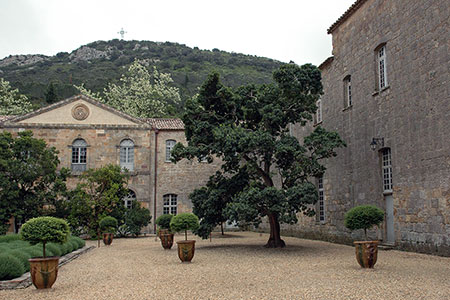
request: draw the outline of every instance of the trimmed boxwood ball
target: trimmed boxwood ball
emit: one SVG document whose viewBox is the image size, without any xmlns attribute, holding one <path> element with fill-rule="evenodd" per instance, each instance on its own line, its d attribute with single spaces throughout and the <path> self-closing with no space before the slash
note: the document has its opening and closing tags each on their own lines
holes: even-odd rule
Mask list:
<svg viewBox="0 0 450 300">
<path fill-rule="evenodd" d="M 78 248 L 78 244 L 77 242 L 73 240 L 69 240 L 68 243 L 70 243 L 72 246 L 72 251 L 74 251 L 78 249 L 79 247 Z"/>
<path fill-rule="evenodd" d="M 30 264 L 28 260 L 31 258 L 31 254 L 30 254 L 24 249 L 15 249 L 7 252 L 6 253 L 11 255 L 19 259 L 23 265 L 26 273 L 27 272 L 30 270 Z"/>
<path fill-rule="evenodd" d="M 197 216 L 191 213 L 182 213 L 173 217 L 170 223 L 170 227 L 172 231 L 177 232 L 184 231 L 185 233 L 185 240 L 187 240 L 187 230 L 192 230 L 190 231 L 196 230 L 199 226 L 199 220 Z"/>
<path fill-rule="evenodd" d="M 24 267 L 21 261 L 17 258 L 10 254 L 6 253 L 2 253 L 1 255 L 0 253 L 0 280 L 8 280 L 16 278 L 22 275 L 25 271 Z"/>
<path fill-rule="evenodd" d="M 72 252 L 73 251 L 74 251 L 72 243 L 68 242 L 67 242 L 62 245 L 62 246 L 64 254 L 64 255 Z"/>
<path fill-rule="evenodd" d="M 102 218 L 99 223 L 99 226 L 102 232 L 107 233 L 114 233 L 117 231 L 118 223 L 117 219 L 113 217 L 109 216 L 105 216 L 107 217 Z"/>
<path fill-rule="evenodd" d="M 71 240 L 75 241 L 78 245 L 78 248 L 77 249 L 84 247 L 86 242 L 82 239 L 76 236 L 72 236 L 68 239 Z"/>
<path fill-rule="evenodd" d="M 367 241 L 367 229 L 369 229 L 376 225 L 379 226 L 384 219 L 384 211 L 377 207 L 372 205 L 361 205 L 363 206 L 358 206 L 351 209 L 346 213 L 344 223 L 347 228 L 353 231 L 353 230 L 364 229 L 365 237 Z"/>
<path fill-rule="evenodd" d="M 155 220 L 155 222 L 161 229 L 165 229 L 169 230 L 170 228 L 170 223 L 173 217 L 173 215 L 171 214 L 164 214 L 160 216 Z"/>
</svg>

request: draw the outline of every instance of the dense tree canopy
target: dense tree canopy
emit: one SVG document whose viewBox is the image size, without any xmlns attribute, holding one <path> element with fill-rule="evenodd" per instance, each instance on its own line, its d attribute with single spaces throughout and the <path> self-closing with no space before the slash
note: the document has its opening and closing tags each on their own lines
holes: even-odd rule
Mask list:
<svg viewBox="0 0 450 300">
<path fill-rule="evenodd" d="M 280 239 L 280 222 L 292 224 L 297 222 L 297 213 L 302 212 L 308 215 L 314 215 L 313 205 L 317 200 L 317 190 L 311 179 L 324 173 L 325 167 L 319 163 L 321 159 L 328 158 L 336 155 L 334 149 L 345 145 L 337 133 L 327 131 L 318 125 L 301 145 L 296 138 L 289 135 L 288 124 L 306 125 L 312 119 L 317 108 L 315 104 L 322 92 L 320 71 L 314 66 L 307 64 L 300 67 L 294 64 L 283 66 L 273 74 L 274 84 L 248 85 L 233 90 L 222 85 L 217 74 L 211 74 L 199 91 L 199 95 L 186 103 L 186 112 L 183 117 L 188 145 L 177 144 L 173 151 L 174 159 L 179 160 L 183 158 L 198 159 L 207 158 L 210 162 L 215 156 L 223 161 L 221 171 L 211 178 L 206 187 L 195 191 L 191 196 L 195 211 L 201 219 L 201 234 L 203 238 L 216 224 L 225 218 L 242 223 L 260 224 L 262 217 L 267 217 L 270 225 L 270 236 L 267 247 L 285 247 L 284 241 Z"/>
<path fill-rule="evenodd" d="M 32 104 L 28 100 L 26 96 L 20 94 L 18 89 L 12 89 L 8 81 L 6 81 L 2 78 L 0 78 L 0 115 L 21 115 L 30 112 L 32 109 Z"/>
</svg>

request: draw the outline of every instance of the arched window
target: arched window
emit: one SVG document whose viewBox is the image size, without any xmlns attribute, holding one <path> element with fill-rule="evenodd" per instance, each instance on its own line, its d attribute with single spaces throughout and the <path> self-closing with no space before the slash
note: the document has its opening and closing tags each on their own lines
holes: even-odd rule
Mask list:
<svg viewBox="0 0 450 300">
<path fill-rule="evenodd" d="M 87 143 L 82 139 L 77 139 L 73 142 L 72 147 L 72 161 L 71 167 L 72 171 L 77 172 L 82 172 L 86 170 L 87 158 Z"/>
<path fill-rule="evenodd" d="M 132 140 L 128 139 L 125 139 L 121 141 L 120 146 L 120 165 L 122 169 L 126 169 L 129 171 L 134 171 L 134 144 Z"/>
<path fill-rule="evenodd" d="M 136 195 L 134 191 L 130 190 L 126 197 L 123 198 L 124 204 L 124 205 L 127 209 L 131 209 L 132 208 L 132 204 L 136 199 Z"/>
<path fill-rule="evenodd" d="M 169 214 L 176 215 L 177 213 L 177 195 L 175 194 L 167 194 L 163 196 L 163 214 Z"/>
<path fill-rule="evenodd" d="M 172 155 L 171 154 L 172 151 L 174 146 L 175 146 L 176 142 L 175 140 L 166 140 L 166 157 L 165 161 L 170 163 Z"/>
</svg>

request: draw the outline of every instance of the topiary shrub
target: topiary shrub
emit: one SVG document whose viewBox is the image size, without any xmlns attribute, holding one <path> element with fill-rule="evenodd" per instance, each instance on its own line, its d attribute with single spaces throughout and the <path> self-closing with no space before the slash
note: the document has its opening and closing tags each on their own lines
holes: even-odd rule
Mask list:
<svg viewBox="0 0 450 300">
<path fill-rule="evenodd" d="M 5 252 L 19 259 L 24 267 L 25 272 L 31 271 L 30 270 L 30 264 L 28 260 L 31 258 L 31 254 L 30 254 L 22 249 L 16 249 Z"/>
<path fill-rule="evenodd" d="M 351 209 L 345 214 L 345 218 L 344 223 L 347 228 L 353 231 L 353 230 L 364 229 L 365 238 L 367 241 L 367 230 L 375 226 L 379 226 L 384 219 L 384 211 L 377 207 L 372 205 L 361 205 L 363 206 L 358 206 Z"/>
<path fill-rule="evenodd" d="M 65 220 L 53 217 L 39 217 L 31 219 L 24 224 L 22 226 L 20 234 L 22 239 L 27 241 L 34 245 L 35 244 L 42 243 L 43 247 L 43 255 L 44 259 L 47 255 L 46 250 L 46 244 L 52 242 L 61 244 L 67 241 L 68 236 L 70 232 L 68 224 Z"/>
<path fill-rule="evenodd" d="M 78 243 L 74 240 L 69 240 L 68 243 L 70 243 L 72 246 L 72 251 L 74 251 L 78 249 L 79 247 L 78 248 Z"/>
<path fill-rule="evenodd" d="M 192 230 L 190 231 L 196 230 L 199 226 L 199 220 L 197 216 L 191 213 L 182 213 L 175 216 L 171 219 L 170 226 L 171 230 L 177 232 L 184 231 L 185 233 L 185 240 L 187 240 L 187 230 Z"/>
<path fill-rule="evenodd" d="M 72 243 L 68 242 L 67 242 L 63 244 L 62 243 L 62 247 L 64 255 L 70 253 L 76 249 L 73 249 L 73 247 Z"/>
<path fill-rule="evenodd" d="M 102 232 L 107 233 L 114 233 L 117 231 L 118 223 L 117 219 L 113 217 L 109 216 L 105 216 L 107 217 L 102 218 L 99 223 L 99 226 Z"/>
<path fill-rule="evenodd" d="M 161 229 L 165 229 L 170 230 L 171 227 L 170 226 L 171 221 L 174 216 L 171 214 L 164 214 L 160 216 L 155 220 L 155 222 L 159 227 Z"/>
<path fill-rule="evenodd" d="M 17 258 L 7 253 L 3 253 L 1 254 L 0 255 L 0 280 L 8 280 L 16 278 L 22 275 L 25 271 L 24 267 L 21 261 Z"/>
<path fill-rule="evenodd" d="M 84 247 L 86 243 L 84 240 L 76 236 L 72 236 L 68 239 L 76 242 L 78 246 L 77 249 Z"/>
</svg>

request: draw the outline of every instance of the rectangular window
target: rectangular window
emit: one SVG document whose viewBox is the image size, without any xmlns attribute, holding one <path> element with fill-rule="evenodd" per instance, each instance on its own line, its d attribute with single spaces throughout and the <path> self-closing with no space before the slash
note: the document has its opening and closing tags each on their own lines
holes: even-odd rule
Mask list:
<svg viewBox="0 0 450 300">
<path fill-rule="evenodd" d="M 391 193 L 393 188 L 392 177 L 392 169 L 391 156 L 391 152 L 390 148 L 387 148 L 382 150 L 382 166 L 383 186 L 383 191 L 386 193 Z"/>
<path fill-rule="evenodd" d="M 319 100 L 317 100 L 316 104 L 317 108 L 316 115 L 316 122 L 317 124 L 321 122 L 322 122 L 322 103 L 320 98 Z"/>
<path fill-rule="evenodd" d="M 167 162 L 171 162 L 172 154 L 171 155 L 172 150 L 174 147 L 176 143 L 176 141 L 174 140 L 167 140 L 166 143 L 166 157 L 165 161 Z"/>
<path fill-rule="evenodd" d="M 325 220 L 325 199 L 323 181 L 323 176 L 322 176 L 318 178 L 318 219 L 320 222 L 324 222 Z"/>
<path fill-rule="evenodd" d="M 345 103 L 345 107 L 349 107 L 352 106 L 352 90 L 351 81 L 351 77 L 349 74 L 344 80 L 344 91 Z"/>
<path fill-rule="evenodd" d="M 163 214 L 169 214 L 176 215 L 177 213 L 177 195 L 175 194 L 168 194 L 163 196 Z"/>
<path fill-rule="evenodd" d="M 387 73 L 386 52 L 386 46 L 382 46 L 378 51 L 377 53 L 378 77 L 378 86 L 379 90 L 380 90 L 384 89 L 387 85 Z"/>
</svg>

